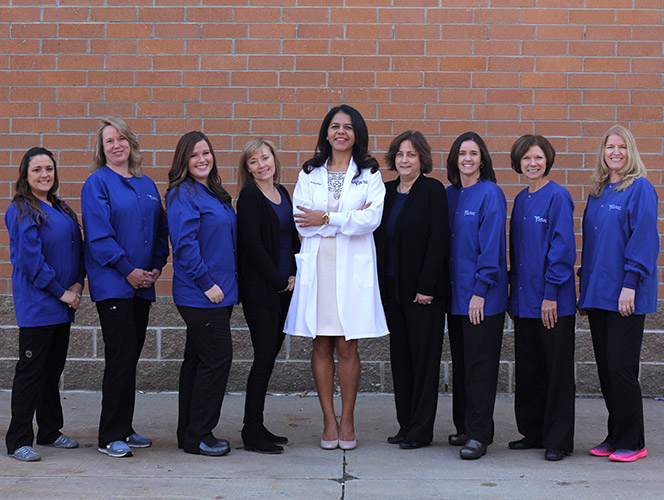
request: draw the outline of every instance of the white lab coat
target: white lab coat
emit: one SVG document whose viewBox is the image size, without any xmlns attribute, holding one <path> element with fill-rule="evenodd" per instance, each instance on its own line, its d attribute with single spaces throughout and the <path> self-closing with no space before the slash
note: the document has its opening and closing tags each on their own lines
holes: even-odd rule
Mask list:
<svg viewBox="0 0 664 500">
<path fill-rule="evenodd" d="M 300 253 L 295 255 L 297 266 L 295 286 L 284 328 L 286 334 L 316 338 L 317 314 L 317 278 L 316 259 L 322 237 L 336 236 L 337 252 L 336 272 L 338 313 L 346 340 L 377 337 L 388 334 L 377 278 L 376 255 L 373 232 L 380 224 L 384 203 L 385 189 L 380 172 L 371 173 L 369 168 L 362 170 L 360 176 L 354 179 L 358 167 L 351 158 L 339 201 L 339 212 L 330 213 L 330 222 L 326 225 L 297 228 L 303 238 Z M 307 174 L 301 170 L 293 195 L 294 213 L 299 213 L 298 205 L 310 209 L 327 211 L 328 196 L 327 169 L 325 164 Z M 359 210 L 368 202 L 372 203 L 367 209 Z"/>
</svg>

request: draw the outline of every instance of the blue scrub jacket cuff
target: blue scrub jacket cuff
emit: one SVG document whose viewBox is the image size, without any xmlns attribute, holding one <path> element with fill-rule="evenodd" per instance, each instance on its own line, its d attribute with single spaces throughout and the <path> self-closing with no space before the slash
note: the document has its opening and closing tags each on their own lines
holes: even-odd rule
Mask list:
<svg viewBox="0 0 664 500">
<path fill-rule="evenodd" d="M 636 290 L 639 277 L 638 273 L 637 273 L 633 271 L 627 271 L 623 282 L 623 287 L 631 289 Z"/>
<path fill-rule="evenodd" d="M 124 255 L 113 265 L 121 274 L 124 277 L 128 276 L 135 268 Z"/>
</svg>

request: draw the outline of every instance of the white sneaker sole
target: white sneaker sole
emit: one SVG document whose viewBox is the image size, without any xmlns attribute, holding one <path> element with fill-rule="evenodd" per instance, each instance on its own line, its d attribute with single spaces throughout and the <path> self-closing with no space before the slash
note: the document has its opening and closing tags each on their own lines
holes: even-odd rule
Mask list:
<svg viewBox="0 0 664 500">
<path fill-rule="evenodd" d="M 98 447 L 98 451 L 102 453 L 106 454 L 111 457 L 116 458 L 130 457 L 134 454 L 130 451 L 125 453 L 119 454 L 121 453 L 112 453 L 108 450 L 105 448 Z"/>
</svg>

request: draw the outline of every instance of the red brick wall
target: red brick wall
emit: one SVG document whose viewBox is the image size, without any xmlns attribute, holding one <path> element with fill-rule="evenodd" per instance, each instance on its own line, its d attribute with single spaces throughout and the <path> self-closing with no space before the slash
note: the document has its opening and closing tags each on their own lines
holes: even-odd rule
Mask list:
<svg viewBox="0 0 664 500">
<path fill-rule="evenodd" d="M 147 173 L 164 188 L 173 149 L 179 136 L 192 129 L 204 130 L 213 140 L 225 183 L 235 192 L 235 163 L 247 138 L 263 134 L 278 142 L 286 183 L 293 183 L 300 164 L 311 155 L 320 120 L 330 106 L 343 101 L 359 108 L 369 123 L 372 150 L 381 158 L 392 137 L 406 129 L 420 129 L 435 149 L 435 175 L 443 180 L 442 158 L 457 135 L 471 128 L 485 137 L 498 169 L 498 180 L 510 201 L 522 187 L 509 166 L 507 152 L 515 138 L 527 132 L 549 136 L 559 153 L 551 177 L 567 186 L 577 203 L 576 217 L 582 216 L 590 173 L 601 134 L 614 121 L 627 125 L 636 137 L 651 178 L 662 198 L 663 124 L 663 0 L 227 0 L 0 0 L 0 215 L 11 200 L 18 162 L 26 149 L 39 144 L 57 153 L 62 196 L 79 210 L 78 197 L 87 172 L 99 117 L 110 115 L 124 117 L 139 136 Z M 0 294 L 11 292 L 8 238 L 3 224 L 0 233 Z M 168 294 L 171 285 L 166 278 L 160 282 L 159 293 Z"/>
</svg>

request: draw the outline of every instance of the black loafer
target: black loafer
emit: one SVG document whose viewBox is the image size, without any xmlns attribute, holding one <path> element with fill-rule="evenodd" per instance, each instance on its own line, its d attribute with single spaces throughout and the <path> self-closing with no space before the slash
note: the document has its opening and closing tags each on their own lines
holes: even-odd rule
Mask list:
<svg viewBox="0 0 664 500">
<path fill-rule="evenodd" d="M 486 454 L 487 446 L 478 441 L 470 438 L 460 451 L 460 458 L 468 460 L 473 460 L 478 459 Z"/>
<path fill-rule="evenodd" d="M 403 440 L 403 441 L 399 443 L 400 448 L 403 449 L 416 449 L 428 446 L 431 444 L 428 442 L 423 442 L 412 440 Z"/>
<path fill-rule="evenodd" d="M 544 458 L 548 461 L 559 461 L 563 459 L 566 455 L 566 453 L 562 451 L 549 449 L 545 450 Z"/>
<path fill-rule="evenodd" d="M 399 444 L 405 441 L 405 436 L 398 434 L 396 434 L 396 435 L 388 437 L 387 442 L 391 444 Z"/>
<path fill-rule="evenodd" d="M 536 443 L 526 437 L 515 441 L 511 441 L 508 443 L 508 447 L 513 450 L 526 450 L 531 449 L 542 448 L 541 444 Z"/>
<path fill-rule="evenodd" d="M 448 441 L 450 445 L 457 446 L 462 446 L 466 444 L 467 440 L 468 440 L 466 435 L 464 434 L 450 434 L 448 437 Z"/>
</svg>

